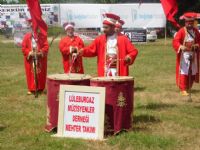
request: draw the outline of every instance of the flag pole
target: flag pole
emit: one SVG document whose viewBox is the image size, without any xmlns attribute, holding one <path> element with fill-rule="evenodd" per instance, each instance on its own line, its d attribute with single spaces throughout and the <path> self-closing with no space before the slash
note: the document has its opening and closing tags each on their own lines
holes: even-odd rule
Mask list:
<svg viewBox="0 0 200 150">
<path fill-rule="evenodd" d="M 165 47 L 167 44 L 167 21 L 166 19 L 165 28 Z"/>
<path fill-rule="evenodd" d="M 59 22 L 60 26 L 62 26 L 61 21 L 61 4 L 60 0 L 59 1 Z M 60 38 L 61 40 L 61 37 Z"/>
</svg>

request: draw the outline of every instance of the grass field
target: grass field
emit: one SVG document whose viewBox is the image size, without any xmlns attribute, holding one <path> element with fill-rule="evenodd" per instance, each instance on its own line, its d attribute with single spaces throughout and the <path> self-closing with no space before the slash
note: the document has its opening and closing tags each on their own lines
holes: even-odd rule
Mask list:
<svg viewBox="0 0 200 150">
<path fill-rule="evenodd" d="M 173 52 L 170 38 L 166 44 L 161 40 L 154 43 L 135 45 L 139 50 L 139 54 L 134 65 L 130 67 L 130 75 L 135 77 L 135 99 L 133 128 L 131 132 L 117 136 L 109 137 L 105 142 L 98 142 L 75 139 L 62 139 L 52 138 L 49 133 L 45 133 L 43 129 L 46 122 L 46 95 L 41 96 L 35 101 L 33 96 L 26 96 L 27 91 L 24 72 L 23 57 L 20 49 L 15 47 L 12 43 L 6 43 L 0 42 L 0 129 L 0 149 L 5 150 L 75 150 L 79 149 L 86 150 L 135 150 L 144 150 L 148 149 L 153 150 L 172 150 L 176 149 L 181 150 L 200 150 L 200 86 L 196 84 L 193 88 L 192 94 L 193 102 L 191 103 L 185 102 L 183 97 L 179 96 L 179 91 L 175 84 L 175 53 Z M 61 57 L 57 47 L 58 43 L 55 42 L 49 51 L 48 68 L 48 74 L 63 72 Z M 96 58 L 91 59 L 84 59 L 85 70 L 87 74 L 96 74 Z"/>
</svg>

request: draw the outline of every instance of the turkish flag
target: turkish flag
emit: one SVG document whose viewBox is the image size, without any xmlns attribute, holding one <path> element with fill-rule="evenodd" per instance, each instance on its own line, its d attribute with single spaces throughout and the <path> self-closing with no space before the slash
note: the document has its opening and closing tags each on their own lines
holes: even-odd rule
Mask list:
<svg viewBox="0 0 200 150">
<path fill-rule="evenodd" d="M 168 21 L 170 21 L 176 28 L 180 28 L 180 26 L 174 18 L 174 16 L 178 11 L 178 6 L 176 0 L 160 0 L 166 16 Z"/>
<path fill-rule="evenodd" d="M 26 0 L 29 10 L 32 20 L 32 26 L 35 38 L 38 38 L 38 29 L 40 33 L 41 34 L 46 37 L 47 35 L 47 29 L 48 29 L 47 25 L 42 18 L 42 13 L 39 1 L 37 0 Z"/>
</svg>

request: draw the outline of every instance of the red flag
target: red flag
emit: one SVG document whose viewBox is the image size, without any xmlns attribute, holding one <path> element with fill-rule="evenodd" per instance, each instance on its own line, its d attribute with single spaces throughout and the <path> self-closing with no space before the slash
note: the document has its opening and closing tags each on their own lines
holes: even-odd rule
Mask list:
<svg viewBox="0 0 200 150">
<path fill-rule="evenodd" d="M 40 33 L 40 34 L 44 35 L 46 38 L 47 34 L 47 30 L 48 28 L 46 24 L 42 18 L 42 13 L 39 1 L 37 0 L 26 0 L 29 10 L 32 20 L 34 36 L 36 36 L 37 39 L 38 35 L 38 29 Z"/>
<path fill-rule="evenodd" d="M 174 18 L 174 16 L 178 11 L 178 6 L 176 0 L 160 0 L 166 16 L 169 22 L 170 21 L 176 28 L 180 28 L 180 26 Z"/>
</svg>

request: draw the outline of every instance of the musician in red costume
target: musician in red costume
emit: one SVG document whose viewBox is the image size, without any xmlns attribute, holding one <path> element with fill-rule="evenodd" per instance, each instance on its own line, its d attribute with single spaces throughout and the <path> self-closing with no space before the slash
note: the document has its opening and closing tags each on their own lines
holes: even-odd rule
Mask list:
<svg viewBox="0 0 200 150">
<path fill-rule="evenodd" d="M 34 55 L 34 50 L 36 51 L 37 59 L 37 70 L 36 68 L 38 84 L 37 90 L 41 92 L 45 89 L 46 80 L 47 70 L 47 56 L 49 47 L 47 39 L 44 35 L 40 34 L 38 35 L 38 39 L 35 39 L 32 32 L 28 32 L 30 33 L 26 33 L 23 39 L 22 44 L 22 50 L 24 57 L 24 62 L 26 75 L 28 90 L 27 94 L 29 95 L 34 93 L 36 91 L 36 87 L 34 77 L 33 58 L 35 54 Z M 28 26 L 32 27 L 32 21 L 31 19 L 27 19 Z"/>
<path fill-rule="evenodd" d="M 67 73 L 79 73 L 83 74 L 84 72 L 82 60 L 82 57 L 77 55 L 78 50 L 84 47 L 84 44 L 82 39 L 78 36 L 74 35 L 74 28 L 75 24 L 73 23 L 66 23 L 63 25 L 65 32 L 66 30 L 66 37 L 62 38 L 59 44 L 59 48 L 62 55 L 63 61 L 64 72 Z"/>
<path fill-rule="evenodd" d="M 181 18 L 185 20 L 185 27 L 181 28 L 177 33 L 173 41 L 173 46 L 175 50 L 176 54 L 176 82 L 181 92 L 181 95 L 185 96 L 189 96 L 188 90 L 193 87 L 192 86 L 194 82 L 199 82 L 199 50 L 200 38 L 200 34 L 198 30 L 194 27 L 194 21 L 196 17 L 196 13 L 189 12 L 184 14 Z M 189 79 L 189 72 L 191 66 L 191 79 Z M 190 58 L 191 60 L 191 65 L 190 62 Z"/>
<path fill-rule="evenodd" d="M 138 51 L 130 41 L 127 37 L 122 34 L 115 33 L 116 22 L 121 18 L 114 14 L 108 13 L 104 14 L 103 29 L 104 33 L 98 37 L 88 46 L 82 49 L 80 52 L 83 56 L 88 57 L 93 57 L 97 56 L 98 72 L 98 76 L 101 77 L 129 76 L 129 65 L 133 64 L 136 58 Z M 117 96 L 118 94 L 118 99 L 112 95 L 110 95 L 110 90 L 113 88 L 106 88 L 106 95 L 105 118 L 105 134 L 118 134 L 123 131 L 127 131 L 131 129 L 132 123 L 132 116 L 133 104 L 132 95 L 128 95 L 123 92 L 116 91 Z M 122 106 L 117 105 L 117 102 L 121 95 L 122 101 L 127 104 Z M 131 88 L 127 87 L 127 90 L 131 90 L 133 92 Z"/>
<path fill-rule="evenodd" d="M 132 65 L 138 53 L 137 49 L 134 46 L 127 37 L 121 34 L 117 34 L 115 31 L 116 23 L 120 18 L 120 17 L 116 15 L 111 13 L 106 13 L 108 14 L 104 14 L 103 28 L 104 34 L 103 34 L 98 37 L 88 46 L 84 48 L 81 52 L 85 57 L 93 57 L 97 56 L 98 72 L 98 76 L 128 76 L 129 74 L 129 65 Z"/>
</svg>

